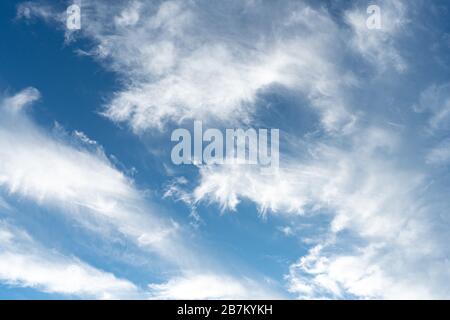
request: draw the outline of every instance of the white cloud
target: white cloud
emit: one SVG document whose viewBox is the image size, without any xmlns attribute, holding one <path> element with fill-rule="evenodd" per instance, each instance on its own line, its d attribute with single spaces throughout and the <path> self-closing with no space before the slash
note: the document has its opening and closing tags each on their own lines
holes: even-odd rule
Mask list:
<svg viewBox="0 0 450 320">
<path fill-rule="evenodd" d="M 374 162 L 371 158 L 374 151 L 380 148 L 391 149 L 396 142 L 395 134 L 390 136 L 390 132 L 375 128 L 370 128 L 364 133 L 359 132 L 359 136 L 350 138 L 354 140 L 354 151 L 344 151 L 334 147 L 319 143 L 308 146 L 311 158 L 305 161 L 289 156 L 284 157 L 279 171 L 269 175 L 262 174 L 257 166 L 235 165 L 213 166 L 204 166 L 200 168 L 200 183 L 192 193 L 195 201 L 210 201 L 219 203 L 222 208 L 235 210 L 240 198 L 250 200 L 259 205 L 260 212 L 264 213 L 268 210 L 275 212 L 302 213 L 304 207 L 315 200 L 325 204 L 333 197 L 339 198 L 339 193 L 343 187 L 351 189 L 352 185 L 345 185 L 352 182 L 352 175 L 372 169 L 363 167 Z"/>
<path fill-rule="evenodd" d="M 438 165 L 447 164 L 450 162 L 450 141 L 449 139 L 445 139 L 431 149 L 426 156 L 426 163 L 434 165 Z"/>
<path fill-rule="evenodd" d="M 304 188 L 304 181 L 295 180 L 295 177 L 291 177 L 283 171 L 279 172 L 275 175 L 261 175 L 258 168 L 249 168 L 244 165 L 226 165 L 216 167 L 206 166 L 200 170 L 201 176 L 201 181 L 193 193 L 195 201 L 205 200 L 219 203 L 223 210 L 228 209 L 235 210 L 241 198 L 247 199 L 256 202 L 259 206 L 260 212 L 264 213 L 268 210 L 275 212 L 282 211 L 295 212 L 299 212 L 307 200 L 298 196 Z"/>
<path fill-rule="evenodd" d="M 229 123 L 250 122 L 258 109 L 259 99 L 263 94 L 272 92 L 281 86 L 305 98 L 320 115 L 322 127 L 328 132 L 350 132 L 359 116 L 348 103 L 348 90 L 360 82 L 345 66 L 346 62 L 355 52 L 376 66 L 377 72 L 382 73 L 392 67 L 401 73 L 407 69 L 407 63 L 399 52 L 397 42 L 407 31 L 410 3 L 381 1 L 382 30 L 369 30 L 366 25 L 367 14 L 365 6 L 359 4 L 336 19 L 323 7 L 311 6 L 304 2 L 287 1 L 281 6 L 269 2 L 235 1 L 218 5 L 172 0 L 159 3 L 138 1 L 115 3 L 108 1 L 82 3 L 83 27 L 79 34 L 92 40 L 94 48 L 79 51 L 97 58 L 106 68 L 116 72 L 122 80 L 123 88 L 114 93 L 102 113 L 115 122 L 126 122 L 136 133 L 153 127 L 161 129 L 169 122 L 179 123 L 190 119 L 217 120 Z M 40 12 L 35 5 L 30 5 L 32 11 Z M 341 18 L 347 22 L 347 26 L 337 22 Z"/>
<path fill-rule="evenodd" d="M 439 85 L 433 84 L 426 88 L 420 95 L 418 103 L 413 106 L 414 110 L 419 113 L 424 113 L 428 120 L 428 131 L 432 133 L 440 130 L 444 130 L 450 128 L 450 95 L 449 93 L 450 87 L 449 83 Z"/>
<path fill-rule="evenodd" d="M 177 1 L 165 1 L 160 4 L 134 1 L 126 5 L 112 4 L 108 0 L 83 5 L 82 11 L 85 16 L 81 34 L 93 40 L 97 47 L 82 53 L 95 56 L 107 68 L 119 73 L 125 86 L 115 94 L 104 110 L 104 115 L 117 122 L 128 122 L 135 132 L 151 128 L 161 128 L 168 122 L 181 122 L 187 119 L 215 120 L 232 122 L 249 121 L 256 110 L 258 97 L 265 92 L 270 92 L 280 85 L 305 97 L 320 114 L 324 128 L 329 131 L 349 129 L 356 118 L 348 109 L 345 93 L 346 88 L 355 84 L 356 79 L 331 63 L 344 55 L 345 41 L 339 27 L 325 10 L 313 8 L 299 2 L 286 2 L 284 6 L 275 6 L 269 3 L 254 5 L 250 2 L 237 2 L 221 5 L 219 10 L 207 4 L 199 6 L 189 2 Z M 235 10 L 240 10 L 240 17 L 235 16 Z M 270 23 L 263 22 L 270 16 Z"/>
<path fill-rule="evenodd" d="M 401 142 L 399 135 L 389 130 L 373 127 L 359 131 L 352 139 L 350 146 L 344 149 L 319 143 L 314 146 L 310 145 L 311 160 L 292 159 L 274 176 L 261 175 L 258 170 L 253 171 L 246 167 L 206 167 L 201 169 L 201 179 L 193 194 L 193 200 L 218 203 L 223 209 L 235 209 L 241 199 L 249 200 L 257 204 L 262 213 L 284 214 L 287 218 L 291 214 L 313 214 L 330 215 L 331 220 L 328 232 L 315 235 L 317 246 L 293 265 L 287 278 L 289 290 L 302 298 L 341 298 L 352 296 L 363 298 L 424 298 L 448 296 L 449 292 L 444 285 L 449 278 L 444 257 L 449 254 L 445 244 L 446 234 L 435 225 L 438 214 L 430 205 L 426 190 L 429 181 L 424 173 L 414 168 L 407 168 L 393 160 Z"/>
<path fill-rule="evenodd" d="M 141 3 L 137 1 L 131 1 L 131 5 L 120 13 L 118 16 L 114 17 L 114 23 L 120 27 L 124 27 L 132 25 L 134 25 L 139 21 L 140 17 L 139 11 L 141 7 Z"/>
<path fill-rule="evenodd" d="M 436 290 L 437 286 L 441 286 L 427 272 L 440 272 L 439 277 L 444 278 L 449 276 L 445 262 L 440 267 L 430 270 L 429 265 L 426 273 L 419 267 L 415 267 L 406 263 L 420 263 L 419 261 L 409 260 L 399 252 L 393 252 L 390 244 L 380 245 L 372 244 L 361 248 L 356 253 L 347 255 L 343 254 L 321 253 L 322 247 L 314 247 L 309 254 L 303 257 L 296 263 L 291 265 L 289 274 L 287 277 L 289 290 L 300 298 L 334 298 L 355 297 L 369 299 L 423 299 L 444 298 L 448 293 L 442 295 L 441 291 Z"/>
<path fill-rule="evenodd" d="M 40 92 L 34 88 L 30 87 L 25 89 L 17 94 L 13 96 L 7 97 L 3 100 L 3 104 L 8 106 L 8 108 L 5 112 L 17 113 L 23 111 L 22 109 L 28 106 L 34 102 L 40 99 Z"/>
<path fill-rule="evenodd" d="M 17 287 L 29 287 L 43 292 L 76 296 L 85 298 L 112 299 L 125 298 L 129 299 L 143 297 L 142 293 L 133 283 L 116 277 L 112 274 L 95 268 L 73 257 L 68 257 L 44 248 L 34 241 L 27 233 L 4 222 L 0 220 L 0 281 L 5 285 Z"/>
<path fill-rule="evenodd" d="M 56 14 L 54 9 L 50 6 L 34 2 L 28 1 L 19 4 L 17 8 L 17 18 L 22 19 L 29 19 L 38 18 L 48 22 L 52 22 L 56 20 L 63 21 L 63 14 Z"/>
<path fill-rule="evenodd" d="M 66 256 L 50 249 L 44 248 L 25 232 L 10 225 L 0 220 L 0 282 L 7 286 L 16 287 L 28 287 L 42 292 L 66 295 L 84 298 L 107 299 L 237 299 L 280 298 L 280 295 L 253 280 L 246 278 L 238 278 L 208 271 L 204 273 L 188 273 L 183 276 L 170 278 L 166 283 L 158 284 L 151 284 L 143 290 L 127 280 L 118 278 L 111 273 L 97 269 L 72 256 Z"/>
<path fill-rule="evenodd" d="M 150 291 L 150 297 L 154 299 L 191 299 L 195 300 L 210 299 L 276 299 L 281 297 L 273 292 L 265 290 L 261 285 L 254 281 L 249 279 L 241 279 L 213 274 L 205 274 L 188 274 L 184 276 L 176 277 L 171 279 L 167 282 L 162 284 L 153 284 L 149 285 Z"/>
<path fill-rule="evenodd" d="M 448 130 L 450 127 L 450 83 L 445 83 L 439 85 L 433 83 L 420 93 L 419 98 L 417 103 L 413 105 L 413 110 L 422 116 L 426 123 L 421 129 L 425 132 L 426 136 L 430 140 L 427 144 L 427 153 L 425 156 L 426 163 L 432 165 L 445 165 L 449 163 L 450 159 L 450 140 L 445 138 Z"/>
<path fill-rule="evenodd" d="M 0 108 L 0 186 L 13 195 L 24 197 L 44 205 L 56 206 L 62 212 L 88 226 L 100 225 L 99 230 L 107 230 L 109 226 L 117 230 L 140 246 L 153 250 L 160 254 L 178 260 L 189 254 L 187 249 L 182 249 L 178 242 L 178 226 L 175 222 L 157 217 L 153 212 L 157 209 L 143 197 L 142 192 L 135 188 L 132 181 L 113 166 L 102 152 L 91 152 L 86 149 L 73 145 L 41 130 L 29 120 L 23 110 L 23 106 L 32 102 L 39 96 L 36 89 L 29 88 L 12 97 L 3 99 Z M 180 253 L 186 250 L 186 255 Z"/>
<path fill-rule="evenodd" d="M 288 237 L 294 235 L 294 230 L 289 226 L 285 226 L 283 227 L 279 227 L 278 230 L 283 234 Z"/>
<path fill-rule="evenodd" d="M 91 151 L 76 144 L 70 144 L 66 137 L 50 134 L 40 129 L 28 118 L 23 107 L 36 100 L 39 95 L 37 89 L 29 88 L 13 96 L 0 100 L 0 188 L 7 191 L 9 196 L 21 197 L 33 201 L 42 206 L 52 207 L 103 236 L 108 236 L 111 230 L 117 230 L 130 241 L 138 245 L 144 250 L 157 253 L 158 257 L 172 266 L 171 270 L 179 273 L 194 272 L 218 279 L 225 279 L 235 284 L 229 287 L 218 288 L 210 294 L 225 296 L 230 293 L 229 289 L 241 289 L 240 279 L 228 275 L 218 263 L 215 258 L 191 249 L 191 245 L 187 242 L 182 227 L 167 218 L 160 217 L 162 208 L 158 209 L 144 197 L 144 193 L 135 187 L 130 179 L 124 175 L 111 164 L 97 143 L 80 132 L 75 132 L 74 136 L 95 149 Z M 136 290 L 128 281 L 116 279 L 113 275 L 101 272 L 73 258 L 60 257 L 43 248 L 38 250 L 34 243 L 23 233 L 11 234 L 6 228 L 2 235 L 5 250 L 0 254 L 0 278 L 12 285 L 29 286 L 48 292 L 54 292 L 102 298 L 130 295 Z M 203 282 L 193 281 L 190 288 L 203 291 Z M 14 236 L 20 240 L 15 247 L 9 239 Z M 168 282 L 178 284 L 178 278 Z"/>
</svg>

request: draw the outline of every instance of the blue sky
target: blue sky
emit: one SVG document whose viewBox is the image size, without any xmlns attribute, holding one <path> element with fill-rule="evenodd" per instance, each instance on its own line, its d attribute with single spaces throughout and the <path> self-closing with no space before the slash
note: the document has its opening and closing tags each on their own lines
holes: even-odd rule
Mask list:
<svg viewBox="0 0 450 320">
<path fill-rule="evenodd" d="M 448 256 L 450 133 L 450 44 L 449 7 L 447 1 L 352 1 L 200 1 L 74 1 L 81 7 L 81 30 L 67 30 L 65 9 L 73 2 L 13 1 L 0 3 L 0 298 L 46 298 L 69 299 L 102 298 L 202 298 L 373 298 L 448 298 L 450 294 Z M 257 167 L 244 165 L 178 166 L 171 163 L 171 132 L 177 128 L 191 128 L 196 119 L 208 128 L 280 128 L 280 172 L 264 176 Z M 379 5 L 382 28 L 374 30 L 366 27 L 368 5 Z"/>
</svg>

